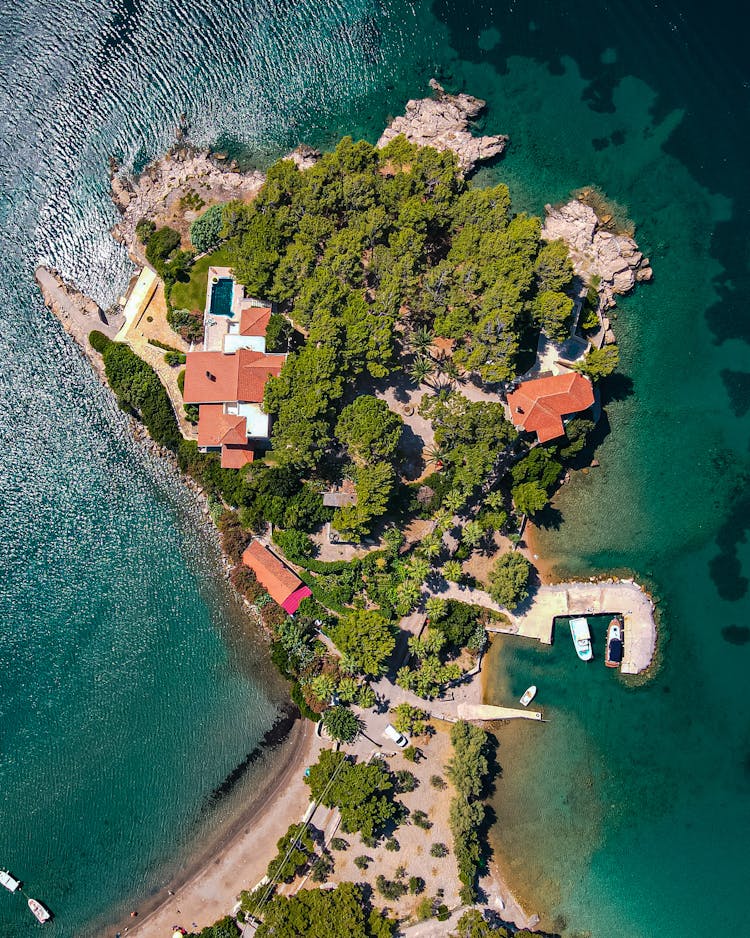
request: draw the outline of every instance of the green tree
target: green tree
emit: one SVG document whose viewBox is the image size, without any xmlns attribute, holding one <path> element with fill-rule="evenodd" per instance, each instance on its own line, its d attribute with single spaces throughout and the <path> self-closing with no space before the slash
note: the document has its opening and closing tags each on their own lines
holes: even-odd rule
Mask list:
<svg viewBox="0 0 750 938">
<path fill-rule="evenodd" d="M 540 291 L 565 291 L 570 287 L 573 277 L 573 268 L 566 243 L 560 239 L 542 245 L 536 258 L 534 266 L 535 273 L 539 281 Z"/>
<path fill-rule="evenodd" d="M 263 921 L 256 931 L 257 938 L 361 938 L 390 938 L 394 931 L 394 924 L 380 912 L 374 909 L 362 888 L 350 882 L 343 882 L 334 889 L 316 890 L 301 889 L 293 897 L 277 896 L 262 910 Z"/>
<path fill-rule="evenodd" d="M 581 363 L 576 363 L 573 367 L 582 374 L 595 382 L 610 375 L 617 369 L 619 362 L 619 351 L 616 344 L 604 345 L 601 349 L 591 348 Z"/>
<path fill-rule="evenodd" d="M 317 763 L 310 767 L 310 773 L 305 779 L 311 790 L 312 797 L 327 806 L 340 808 L 343 832 L 360 831 L 364 836 L 373 837 L 381 833 L 386 826 L 398 816 L 401 807 L 393 800 L 394 785 L 390 772 L 380 760 L 374 760 L 368 763 L 355 763 L 345 759 L 344 753 L 331 750 L 322 750 Z"/>
<path fill-rule="evenodd" d="M 403 420 L 390 410 L 386 402 L 370 395 L 361 395 L 343 409 L 336 426 L 336 436 L 347 448 L 353 459 L 365 464 L 375 461 L 391 459 L 396 454 L 403 428 Z"/>
<path fill-rule="evenodd" d="M 476 909 L 469 909 L 462 915 L 457 924 L 457 930 L 453 932 L 451 938 L 509 938 L 510 934 L 506 928 L 492 925 L 485 920 L 480 910 Z"/>
<path fill-rule="evenodd" d="M 332 630 L 331 635 L 340 652 L 348 657 L 360 673 L 370 677 L 377 677 L 385 672 L 385 663 L 395 649 L 395 631 L 391 623 L 375 610 L 355 610 L 340 619 L 336 627 Z"/>
<path fill-rule="evenodd" d="M 329 708 L 323 715 L 322 721 L 325 728 L 333 739 L 346 743 L 352 743 L 356 738 L 361 730 L 361 722 L 351 710 L 345 707 L 338 706 Z"/>
<path fill-rule="evenodd" d="M 573 300 L 563 293 L 550 290 L 546 290 L 537 296 L 534 306 L 534 311 L 537 323 L 543 332 L 554 342 L 560 343 L 565 341 L 569 334 L 572 313 L 574 306 Z"/>
<path fill-rule="evenodd" d="M 194 220 L 190 228 L 190 239 L 193 246 L 199 254 L 213 250 L 220 242 L 223 225 L 223 206 L 215 205 L 206 210 L 203 214 Z"/>
<path fill-rule="evenodd" d="M 267 875 L 270 880 L 277 880 L 281 882 L 292 882 L 296 875 L 303 870 L 313 856 L 314 844 L 306 825 L 295 824 L 290 826 L 285 834 L 277 843 L 277 855 L 270 863 L 267 870 Z"/>
<path fill-rule="evenodd" d="M 497 560 L 491 570 L 489 576 L 488 590 L 492 598 L 499 604 L 509 609 L 513 609 L 528 596 L 528 587 L 531 571 L 531 564 L 522 554 L 516 551 L 512 551 L 501 555 Z"/>
<path fill-rule="evenodd" d="M 458 583 L 463 578 L 463 572 L 461 562 L 454 560 L 449 560 L 442 566 L 443 574 L 448 581 Z"/>
<path fill-rule="evenodd" d="M 512 497 L 517 511 L 531 517 L 546 507 L 549 501 L 549 497 L 545 489 L 539 481 L 531 481 L 514 486 L 512 490 Z"/>
</svg>

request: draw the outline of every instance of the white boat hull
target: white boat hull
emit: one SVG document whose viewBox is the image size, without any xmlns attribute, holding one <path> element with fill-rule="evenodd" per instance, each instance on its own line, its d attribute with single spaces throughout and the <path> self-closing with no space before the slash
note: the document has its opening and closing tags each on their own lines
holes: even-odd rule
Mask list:
<svg viewBox="0 0 750 938">
<path fill-rule="evenodd" d="M 525 691 L 520 700 L 521 705 L 525 707 L 533 700 L 537 692 L 537 688 L 534 684 Z"/>
</svg>

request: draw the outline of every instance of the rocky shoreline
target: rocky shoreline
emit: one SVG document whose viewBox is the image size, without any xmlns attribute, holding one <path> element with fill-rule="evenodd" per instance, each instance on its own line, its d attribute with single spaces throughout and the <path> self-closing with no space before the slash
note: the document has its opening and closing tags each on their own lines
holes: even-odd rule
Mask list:
<svg viewBox="0 0 750 938">
<path fill-rule="evenodd" d="M 382 148 L 398 135 L 403 135 L 411 142 L 420 146 L 428 146 L 440 151 L 451 150 L 456 153 L 461 168 L 465 174 L 471 173 L 478 162 L 493 158 L 503 153 L 509 140 L 507 135 L 473 136 L 469 129 L 470 122 L 478 117 L 486 106 L 486 102 L 467 94 L 450 95 L 434 78 L 428 83 L 435 93 L 434 97 L 409 100 L 406 105 L 405 114 L 394 119 L 382 134 L 376 144 L 378 148 Z"/>
<path fill-rule="evenodd" d="M 606 229 L 593 208 L 579 199 L 574 199 L 561 206 L 545 205 L 546 215 L 541 235 L 546 241 L 562 240 L 567 244 L 575 272 L 587 285 L 594 277 L 598 277 L 599 311 L 605 333 L 611 329 L 605 313 L 616 305 L 615 296 L 627 294 L 640 282 L 651 281 L 653 274 L 649 260 L 639 249 L 633 238 L 625 234 L 616 234 Z"/>
</svg>

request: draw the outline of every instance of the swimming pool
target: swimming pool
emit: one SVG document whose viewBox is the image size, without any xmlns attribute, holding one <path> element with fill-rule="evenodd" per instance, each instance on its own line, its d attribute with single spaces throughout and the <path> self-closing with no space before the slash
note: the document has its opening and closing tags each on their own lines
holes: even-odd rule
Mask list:
<svg viewBox="0 0 750 938">
<path fill-rule="evenodd" d="M 232 316 L 232 302 L 234 282 L 233 278 L 219 278 L 217 282 L 213 283 L 211 291 L 210 312 L 211 315 Z"/>
</svg>

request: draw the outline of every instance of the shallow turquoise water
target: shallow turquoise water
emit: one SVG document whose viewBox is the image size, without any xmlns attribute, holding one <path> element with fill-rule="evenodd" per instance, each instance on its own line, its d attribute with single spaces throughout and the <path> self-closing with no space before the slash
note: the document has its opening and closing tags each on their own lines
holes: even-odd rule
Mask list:
<svg viewBox="0 0 750 938">
<path fill-rule="evenodd" d="M 106 233 L 115 216 L 107 197 L 106 160 L 112 153 L 138 168 L 165 148 L 183 111 L 195 137 L 261 165 L 302 140 L 324 146 L 346 131 L 373 139 L 409 97 L 425 93 L 430 76 L 489 99 L 482 127 L 513 137 L 506 157 L 479 177 L 507 179 L 518 207 L 536 211 L 582 184 L 597 183 L 627 207 L 656 271 L 655 282 L 621 304 L 618 324 L 625 379 L 612 387 L 600 469 L 568 486 L 559 502 L 562 519 L 545 544 L 574 572 L 625 566 L 649 577 L 665 604 L 665 666 L 653 685 L 635 690 L 620 687 L 603 668 L 580 668 L 563 641 L 549 652 L 509 647 L 504 657 L 516 694 L 534 678 L 553 721 L 540 729 L 534 751 L 509 737 L 497 799 L 502 843 L 512 845 L 517 869 L 532 866 L 541 902 L 566 935 L 585 930 L 597 936 L 681 936 L 706 919 L 742 934 L 750 743 L 741 674 L 747 663 L 747 469 L 750 390 L 747 223 L 748 86 L 742 14 L 726 3 L 699 5 L 474 3 L 334 2 L 166 4 L 152 0 L 59 3 L 6 3 L 0 40 L 0 413 L 2 604 L 0 704 L 0 857 L 59 912 L 53 935 L 80 934 L 113 903 L 158 886 L 161 867 L 200 831 L 206 795 L 249 750 L 275 718 L 277 693 L 262 677 L 269 664 L 245 642 L 217 584 L 211 542 L 194 536 L 195 517 L 168 477 L 130 442 L 121 416 L 37 299 L 30 275 L 37 259 L 52 263 L 106 305 L 128 281 L 128 260 Z M 0 904 L 0 933 L 28 933 L 28 914 L 6 898 Z"/>
</svg>

